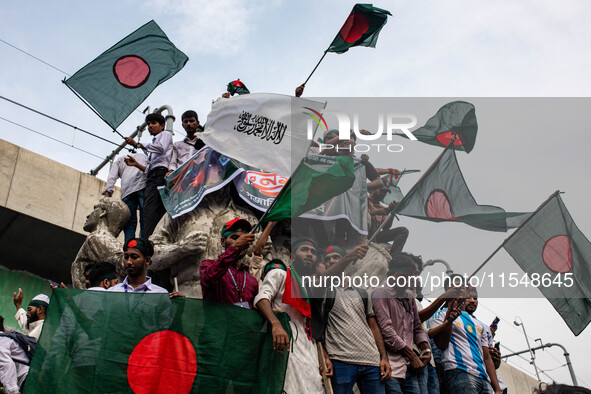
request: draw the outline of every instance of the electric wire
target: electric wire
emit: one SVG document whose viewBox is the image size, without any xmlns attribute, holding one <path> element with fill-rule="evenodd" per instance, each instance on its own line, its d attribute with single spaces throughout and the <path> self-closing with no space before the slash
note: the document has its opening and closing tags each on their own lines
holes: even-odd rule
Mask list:
<svg viewBox="0 0 591 394">
<path fill-rule="evenodd" d="M 85 130 L 73 125 L 42 112 L 34 109 L 23 104 L 8 98 L 0 95 L 0 99 L 2 99 L 16 105 L 50 119 L 57 122 L 72 128 L 75 130 L 78 130 L 84 133 L 116 146 L 120 145 L 91 132 Z M 126 148 L 130 151 L 132 149 Z"/>
<path fill-rule="evenodd" d="M 104 159 L 104 157 L 99 156 L 95 154 L 69 144 L 50 136 L 30 128 L 0 116 L 0 119 L 17 126 L 25 129 L 32 132 L 43 136 L 52 140 L 80 151 L 100 159 Z"/>
<path fill-rule="evenodd" d="M 42 63 L 60 72 L 65 74 L 69 77 L 72 75 L 60 69 L 41 59 L 22 49 L 0 38 L 0 42 L 2 42 L 11 47 L 21 52 Z M 134 111 L 143 114 L 141 115 L 146 115 L 141 110 L 135 109 Z M 178 133 L 178 130 L 173 129 L 174 132 Z"/>
</svg>

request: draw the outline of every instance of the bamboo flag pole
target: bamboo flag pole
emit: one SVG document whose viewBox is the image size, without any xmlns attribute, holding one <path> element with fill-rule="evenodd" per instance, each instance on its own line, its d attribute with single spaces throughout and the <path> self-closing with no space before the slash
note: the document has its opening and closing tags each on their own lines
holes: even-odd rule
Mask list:
<svg viewBox="0 0 591 394">
<path fill-rule="evenodd" d="M 454 136 L 448 145 L 440 155 L 431 165 L 428 169 L 421 177 L 413 186 L 410 190 L 402 199 L 388 216 L 377 229 L 367 243 L 371 243 L 389 220 L 398 212 L 398 208 L 401 204 L 403 202 L 411 196 L 416 188 L 425 177 L 430 174 L 431 171 L 448 149 L 450 149 L 458 136 Z"/>
<path fill-rule="evenodd" d="M 306 84 L 314 73 L 324 58 L 328 52 L 328 48 L 324 53 L 323 55 L 310 74 L 302 85 L 305 86 Z"/>
<path fill-rule="evenodd" d="M 531 218 L 545 206 L 548 202 L 561 193 L 558 189 L 553 194 L 548 197 L 525 221 L 507 238 L 503 242 L 499 247 L 497 247 L 487 259 L 481 264 L 476 269 L 469 277 L 468 280 L 479 272 L 501 248 L 503 248 L 506 243 L 527 223 L 528 223 Z"/>
</svg>

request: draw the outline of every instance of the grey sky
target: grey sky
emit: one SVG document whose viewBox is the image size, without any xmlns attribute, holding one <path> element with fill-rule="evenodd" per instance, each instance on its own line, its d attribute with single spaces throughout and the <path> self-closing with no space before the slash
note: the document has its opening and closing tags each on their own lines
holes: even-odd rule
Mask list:
<svg viewBox="0 0 591 394">
<path fill-rule="evenodd" d="M 568 192 L 562 197 L 582 232 L 591 236 L 591 217 L 588 213 L 589 123 L 577 107 L 576 117 L 563 117 L 568 106 L 553 114 L 552 107 L 505 101 L 493 108 L 487 99 L 468 99 L 472 97 L 586 97 L 591 90 L 591 56 L 587 50 L 591 31 L 588 20 L 591 4 L 585 1 L 495 1 L 402 2 L 388 1 L 373 3 L 394 13 L 382 32 L 376 49 L 354 48 L 343 55 L 329 54 L 307 86 L 305 96 L 382 97 L 443 97 L 441 105 L 458 97 L 475 103 L 480 127 L 475 150 L 469 155 L 458 153 L 458 159 L 471 192 L 479 203 L 497 205 L 512 211 L 533 210 L 556 188 Z M 178 117 L 185 109 L 196 109 L 204 122 L 212 100 L 220 96 L 228 82 L 239 77 L 252 92 L 271 92 L 289 94 L 306 78 L 347 17 L 353 3 L 338 1 L 310 2 L 224 0 L 213 2 L 186 0 L 172 2 L 123 0 L 98 2 L 41 2 L 4 5 L 0 10 L 0 37 L 71 74 L 150 19 L 155 19 L 172 41 L 191 58 L 182 72 L 155 90 L 140 108 L 170 104 Z M 2 66 L 0 94 L 118 142 L 118 138 L 60 82 L 65 75 L 1 43 Z M 531 337 L 564 344 L 569 350 L 580 381 L 590 388 L 591 370 L 586 367 L 591 340 L 588 329 L 575 338 L 544 298 L 525 300 L 482 300 L 478 316 L 487 323 L 497 314 L 505 320 L 500 325 L 497 339 L 514 351 L 526 348 L 522 332 L 511 324 L 515 315 L 522 316 Z M 458 224 L 435 224 L 403 218 L 401 223 L 411 229 L 407 249 L 428 258 L 440 257 L 456 264 L 480 264 L 508 235 L 486 232 Z M 101 160 L 34 134 L 1 120 L 1 138 L 87 173 Z M 113 147 L 56 123 L 0 100 L 1 116 L 104 157 Z M 392 167 L 425 169 L 441 153 L 438 148 L 401 140 L 406 151 L 392 158 Z M 570 382 L 561 352 L 553 349 L 538 354 L 539 366 L 559 382 Z M 144 118 L 137 111 L 118 130 L 128 135 Z M 520 272 L 503 251 L 490 264 L 507 264 Z M 419 176 L 413 174 L 400 183 L 405 192 Z M 434 104 L 432 112 L 425 108 L 420 125 L 439 108 Z M 513 359 L 521 367 L 533 374 L 529 363 Z M 589 101 L 575 102 L 587 109 Z M 178 120 L 175 129 L 183 131 Z"/>
</svg>

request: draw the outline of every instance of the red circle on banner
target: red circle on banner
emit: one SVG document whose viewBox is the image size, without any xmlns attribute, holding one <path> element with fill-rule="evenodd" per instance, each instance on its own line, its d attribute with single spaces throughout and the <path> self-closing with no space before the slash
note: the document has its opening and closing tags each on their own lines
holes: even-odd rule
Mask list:
<svg viewBox="0 0 591 394">
<path fill-rule="evenodd" d="M 571 271 L 572 265 L 572 252 L 570 244 L 570 238 L 565 235 L 558 235 L 547 240 L 544 245 L 542 253 L 542 258 L 545 265 L 552 271 L 556 273 L 565 273 Z"/>
<path fill-rule="evenodd" d="M 129 385 L 135 394 L 176 393 L 190 393 L 197 371 L 196 353 L 192 343 L 183 335 L 172 331 L 166 330 L 147 335 L 134 349 L 128 360 L 127 374 Z"/>
<path fill-rule="evenodd" d="M 125 87 L 130 88 L 136 88 L 141 86 L 148 80 L 150 73 L 150 68 L 147 62 L 139 56 L 133 55 L 128 55 L 120 58 L 113 64 L 113 72 L 118 82 Z"/>
<path fill-rule="evenodd" d="M 354 42 L 361 38 L 362 35 L 369 30 L 369 23 L 366 18 L 363 14 L 355 13 L 350 14 L 345 23 L 340 30 L 339 34 L 344 41 L 348 43 Z"/>
<path fill-rule="evenodd" d="M 435 138 L 439 141 L 438 142 L 444 146 L 448 146 L 451 141 L 455 135 L 455 134 L 454 132 L 453 134 L 451 130 L 441 133 L 437 134 Z M 462 144 L 461 139 L 460 141 L 459 135 L 458 137 L 454 142 L 454 146 L 461 146 Z"/>
<path fill-rule="evenodd" d="M 430 194 L 425 206 L 426 215 L 430 218 L 442 219 L 451 220 L 455 219 L 452 215 L 451 211 L 451 207 L 448 199 L 446 195 L 443 191 L 437 189 Z"/>
</svg>

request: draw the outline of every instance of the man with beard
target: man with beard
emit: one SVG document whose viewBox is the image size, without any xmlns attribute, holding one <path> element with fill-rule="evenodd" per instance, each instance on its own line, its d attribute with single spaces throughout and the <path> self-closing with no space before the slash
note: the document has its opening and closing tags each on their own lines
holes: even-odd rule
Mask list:
<svg viewBox="0 0 591 394">
<path fill-rule="evenodd" d="M 491 328 L 476 318 L 474 314 L 478 306 L 478 293 L 475 287 L 469 287 L 467 295 L 465 309 L 470 316 L 483 330 L 483 336 L 487 339 L 489 352 L 495 368 L 495 372 L 500 388 L 503 393 L 507 393 L 507 385 L 500 380 L 496 371 L 500 367 L 501 361 L 501 357 L 500 350 L 494 346 L 494 335 Z"/>
<path fill-rule="evenodd" d="M 196 112 L 192 110 L 188 110 L 181 115 L 182 125 L 187 135 L 182 141 L 178 141 L 173 144 L 173 148 L 169 166 L 168 169 L 167 176 L 178 168 L 187 161 L 198 151 L 205 146 L 205 143 L 197 137 L 196 133 L 203 131 L 203 127 L 199 124 L 198 116 Z"/>
<path fill-rule="evenodd" d="M 204 299 L 212 301 L 227 303 L 249 309 L 254 308 L 254 300 L 258 290 L 258 280 L 248 272 L 248 266 L 244 264 L 242 260 L 248 248 L 254 241 L 254 234 L 249 234 L 252 228 L 251 224 L 247 220 L 236 218 L 229 221 L 221 228 L 221 241 L 224 251 L 216 260 L 204 260 L 200 266 L 200 279 Z"/>
<path fill-rule="evenodd" d="M 289 350 L 289 337 L 272 310 L 278 310 L 287 312 L 294 326 L 292 330 L 294 334 L 293 351 L 289 358 L 285 377 L 284 390 L 287 394 L 304 393 L 324 393 L 320 372 L 316 346 L 312 337 L 310 321 L 311 311 L 305 292 L 302 287 L 299 278 L 314 275 L 316 271 L 317 253 L 315 242 L 306 238 L 292 243 L 291 266 L 285 271 L 281 269 L 274 269 L 268 272 L 255 299 L 254 304 L 264 318 L 268 320 L 272 327 L 273 343 L 273 348 L 277 351 Z"/>
<path fill-rule="evenodd" d="M 469 309 L 474 311 L 478 305 L 474 298 L 474 289 L 470 288 L 472 294 L 464 298 L 449 301 L 445 308 L 436 313 L 428 322 L 429 336 L 433 338 L 438 348 L 442 350 L 442 362 L 444 369 L 444 381 L 448 393 L 482 394 L 500 394 L 501 391 L 488 347 L 488 331 L 485 331 L 485 325 L 466 312 Z M 467 302 L 471 304 L 468 309 Z"/>
<path fill-rule="evenodd" d="M 30 356 L 23 347 L 27 345 L 29 341 L 35 344 L 41 332 L 50 298 L 43 294 L 38 295 L 29 303 L 26 314 L 22 307 L 23 293 L 19 287 L 19 292 L 14 294 L 14 303 L 17 309 L 17 313 L 15 317 L 20 326 L 30 338 L 19 333 L 3 334 L 0 337 L 0 379 L 7 394 L 19 394 L 19 388 L 23 383 L 28 373 L 30 360 Z"/>
<path fill-rule="evenodd" d="M 145 241 L 140 238 L 133 238 L 125 244 L 123 248 L 124 254 L 124 262 L 127 274 L 123 282 L 109 288 L 108 291 L 122 292 L 151 293 L 168 293 L 167 290 L 152 283 L 151 278 L 147 276 L 147 270 L 154 252 L 151 241 Z M 172 293 L 171 297 L 178 295 L 177 293 Z"/>
<path fill-rule="evenodd" d="M 34 297 L 32 301 L 29 304 L 26 311 L 22 308 L 23 294 L 22 289 L 19 288 L 18 294 L 14 292 L 13 301 L 17 311 L 15 318 L 21 328 L 27 335 L 38 339 L 41 333 L 42 328 L 50 298 L 44 294 L 40 294 Z"/>
</svg>

